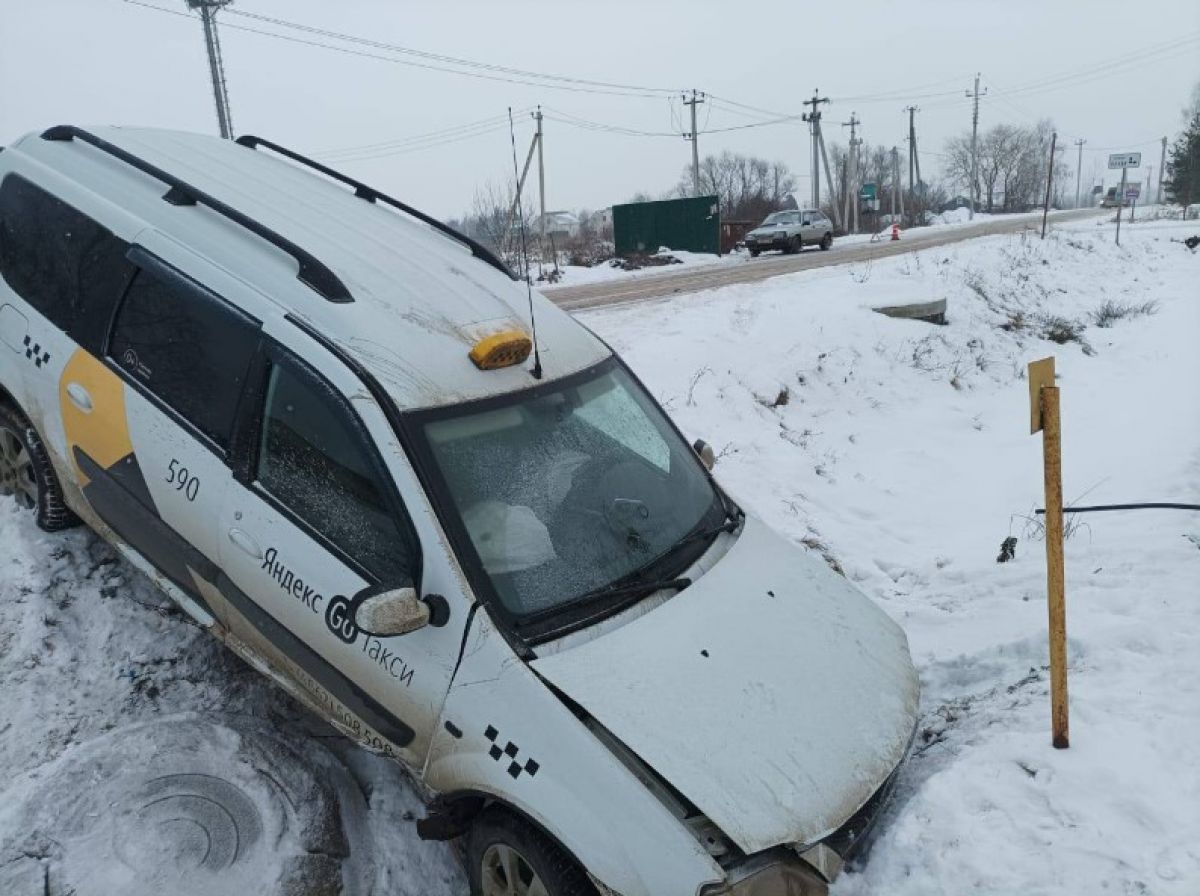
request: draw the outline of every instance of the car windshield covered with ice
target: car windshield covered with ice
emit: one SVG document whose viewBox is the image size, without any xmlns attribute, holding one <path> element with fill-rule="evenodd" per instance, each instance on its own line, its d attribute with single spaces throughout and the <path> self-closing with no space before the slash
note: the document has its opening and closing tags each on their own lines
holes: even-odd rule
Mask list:
<svg viewBox="0 0 1200 896">
<path fill-rule="evenodd" d="M 563 381 L 485 401 L 418 414 L 417 436 L 435 465 L 438 484 L 465 541 L 463 552 L 498 600 L 502 613 L 518 628 L 546 633 L 586 621 L 613 609 L 604 590 L 674 577 L 704 550 L 703 540 L 689 538 L 723 522 L 726 507 L 696 456 L 631 375 L 612 359 Z"/>
</svg>

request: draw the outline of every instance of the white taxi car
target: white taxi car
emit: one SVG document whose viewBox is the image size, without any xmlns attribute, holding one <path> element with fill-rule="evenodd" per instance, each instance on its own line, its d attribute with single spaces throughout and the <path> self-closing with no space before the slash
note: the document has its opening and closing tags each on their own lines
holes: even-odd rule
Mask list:
<svg viewBox="0 0 1200 896">
<path fill-rule="evenodd" d="M 422 837 L 465 837 L 469 876 L 475 893 L 649 896 L 817 894 L 860 847 L 911 745 L 919 688 L 903 632 L 851 584 L 735 504 L 622 360 L 581 324 L 518 282 L 489 251 L 406 205 L 271 142 L 138 129 L 58 127 L 24 137 L 0 152 L 0 487 L 32 509 L 46 530 L 85 521 L 166 591 L 196 621 L 350 737 L 405 764 L 429 801 Z"/>
</svg>

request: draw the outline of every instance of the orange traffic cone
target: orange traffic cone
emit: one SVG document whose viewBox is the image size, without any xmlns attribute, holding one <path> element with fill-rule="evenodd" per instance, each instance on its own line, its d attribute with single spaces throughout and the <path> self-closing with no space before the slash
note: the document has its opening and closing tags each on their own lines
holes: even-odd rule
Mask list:
<svg viewBox="0 0 1200 896">
<path fill-rule="evenodd" d="M 900 232 L 899 228 L 898 223 L 894 222 L 892 224 L 891 241 L 900 241 Z"/>
</svg>

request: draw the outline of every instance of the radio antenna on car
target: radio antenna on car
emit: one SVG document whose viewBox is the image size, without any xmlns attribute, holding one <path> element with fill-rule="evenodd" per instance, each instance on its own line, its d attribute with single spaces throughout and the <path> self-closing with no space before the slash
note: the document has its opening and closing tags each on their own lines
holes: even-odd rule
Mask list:
<svg viewBox="0 0 1200 896">
<path fill-rule="evenodd" d="M 515 144 L 515 133 L 511 107 L 507 107 L 510 126 L 510 137 L 514 170 L 514 175 L 517 193 L 516 201 L 521 240 L 521 260 L 523 277 L 526 282 L 531 326 L 534 363 L 531 373 L 535 379 L 542 379 L 542 368 L 539 355 L 535 316 L 532 295 L 526 238 L 526 230 L 520 193 L 521 182 L 518 172 L 518 165 Z"/>
</svg>

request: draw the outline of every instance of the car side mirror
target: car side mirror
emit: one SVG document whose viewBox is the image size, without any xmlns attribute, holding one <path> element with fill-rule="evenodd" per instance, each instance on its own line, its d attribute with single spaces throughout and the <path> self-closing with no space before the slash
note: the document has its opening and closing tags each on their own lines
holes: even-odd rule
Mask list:
<svg viewBox="0 0 1200 896">
<path fill-rule="evenodd" d="M 707 469 L 711 471 L 715 465 L 716 459 L 715 453 L 711 445 L 704 441 L 699 439 L 693 444 L 693 448 L 701 461 Z"/>
<path fill-rule="evenodd" d="M 403 635 L 424 627 L 430 623 L 430 606 L 421 600 L 414 588 L 406 587 L 376 593 L 355 602 L 354 622 L 358 629 L 369 635 L 380 637 Z"/>
</svg>

